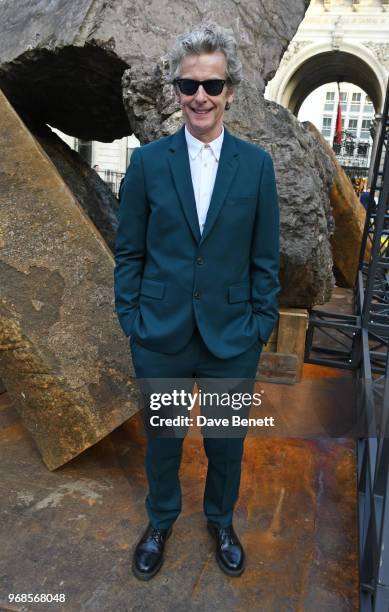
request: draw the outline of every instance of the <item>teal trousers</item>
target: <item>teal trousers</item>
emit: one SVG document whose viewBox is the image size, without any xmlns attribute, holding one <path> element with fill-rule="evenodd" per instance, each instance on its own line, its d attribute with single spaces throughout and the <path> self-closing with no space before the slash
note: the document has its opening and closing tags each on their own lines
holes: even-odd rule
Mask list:
<svg viewBox="0 0 389 612">
<path fill-rule="evenodd" d="M 130 340 L 133 363 L 137 378 L 142 379 L 157 378 L 161 379 L 198 378 L 246 379 L 252 382 L 255 376 L 262 346 L 259 340 L 244 353 L 229 359 L 220 359 L 211 353 L 196 329 L 188 344 L 176 354 L 167 354 L 151 351 L 134 340 Z M 146 508 L 152 527 L 165 529 L 171 526 L 181 511 L 181 492 L 179 473 L 184 437 L 161 437 L 147 436 L 146 468 L 149 490 L 146 500 Z M 203 504 L 204 513 L 210 522 L 219 527 L 226 527 L 232 524 L 233 510 L 239 494 L 244 437 L 203 437 L 205 453 L 208 459 L 208 465 Z"/>
</svg>

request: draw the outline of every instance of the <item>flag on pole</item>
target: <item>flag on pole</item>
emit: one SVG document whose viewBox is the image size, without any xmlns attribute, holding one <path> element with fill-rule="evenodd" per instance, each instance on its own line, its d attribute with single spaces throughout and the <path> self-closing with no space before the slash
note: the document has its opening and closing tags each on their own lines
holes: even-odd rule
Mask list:
<svg viewBox="0 0 389 612">
<path fill-rule="evenodd" d="M 342 118 L 341 103 L 340 94 L 339 81 L 338 83 L 338 104 L 337 115 L 335 131 L 334 137 L 333 144 L 337 144 L 339 145 L 341 144 L 342 134 Z"/>
</svg>

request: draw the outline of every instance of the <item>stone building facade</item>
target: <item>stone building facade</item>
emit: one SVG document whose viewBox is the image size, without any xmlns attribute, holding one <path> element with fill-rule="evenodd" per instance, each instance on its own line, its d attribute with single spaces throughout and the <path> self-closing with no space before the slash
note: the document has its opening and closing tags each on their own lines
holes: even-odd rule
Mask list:
<svg viewBox="0 0 389 612">
<path fill-rule="evenodd" d="M 352 83 L 363 89 L 372 101 L 376 113 L 381 112 L 389 74 L 389 0 L 312 0 L 303 21 L 283 57 L 276 74 L 266 87 L 265 97 L 284 106 L 297 115 L 302 103 L 312 91 L 324 84 L 338 81 Z"/>
</svg>

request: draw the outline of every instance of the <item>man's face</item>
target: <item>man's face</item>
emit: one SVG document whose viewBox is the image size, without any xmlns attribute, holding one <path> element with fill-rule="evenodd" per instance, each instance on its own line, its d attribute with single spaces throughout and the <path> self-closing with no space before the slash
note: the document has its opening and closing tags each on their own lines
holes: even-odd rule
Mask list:
<svg viewBox="0 0 389 612">
<path fill-rule="evenodd" d="M 227 102 L 231 103 L 234 96 L 232 89 L 227 89 L 226 83 L 220 95 L 212 96 L 206 93 L 201 84 L 194 95 L 184 95 L 176 87 L 176 95 L 182 109 L 186 126 L 190 133 L 199 140 L 205 143 L 210 142 L 221 134 L 225 106 Z M 183 58 L 180 64 L 179 77 L 202 81 L 210 79 L 226 79 L 226 59 L 224 53 L 219 51 L 213 53 L 197 55 L 188 55 Z"/>
</svg>

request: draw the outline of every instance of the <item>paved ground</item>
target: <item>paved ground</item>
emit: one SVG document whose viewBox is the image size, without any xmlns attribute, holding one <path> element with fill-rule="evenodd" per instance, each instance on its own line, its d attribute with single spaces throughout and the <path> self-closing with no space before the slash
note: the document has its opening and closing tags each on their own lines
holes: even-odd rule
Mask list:
<svg viewBox="0 0 389 612">
<path fill-rule="evenodd" d="M 182 468 L 183 510 L 167 546 L 165 565 L 151 583 L 140 583 L 130 573 L 131 551 L 145 524 L 144 499 L 146 488 L 143 467 L 145 449 L 141 426 L 136 416 L 79 457 L 52 473 L 45 468 L 31 438 L 21 423 L 7 395 L 0 395 L 0 491 L 1 499 L 0 610 L 116 611 L 208 611 L 231 610 L 339 612 L 358 609 L 355 454 L 354 443 L 349 440 L 266 439 L 250 437 L 246 439 L 241 494 L 235 517 L 235 526 L 246 548 L 248 560 L 247 570 L 241 578 L 229 578 L 220 571 L 214 559 L 213 544 L 206 530 L 201 508 L 206 464 L 201 441 L 193 438 L 186 439 Z M 300 407 L 301 418 L 323 403 L 323 383 L 333 385 L 349 373 L 305 365 L 303 384 L 278 387 L 279 407 L 291 402 Z M 8 593 L 65 593 L 66 603 L 41 604 L 8 603 Z"/>
<path fill-rule="evenodd" d="M 66 612 L 91 611 L 118 612 L 155 610 L 159 612 L 249 610 L 263 612 L 338 612 L 358 610 L 358 584 L 355 445 L 351 439 L 282 439 L 250 437 L 246 438 L 240 500 L 235 512 L 235 526 L 247 551 L 248 562 L 246 572 L 239 578 L 229 578 L 222 573 L 215 562 L 213 544 L 206 530 L 201 508 L 206 464 L 201 440 L 189 437 L 185 442 L 181 474 L 183 493 L 183 510 L 166 548 L 166 561 L 160 573 L 149 583 L 138 582 L 130 573 L 131 552 L 145 524 L 144 500 L 146 489 L 143 467 L 145 446 L 139 418 L 135 417 L 74 460 L 54 472 L 49 472 L 43 464 L 32 439 L 23 426 L 8 396 L 0 388 L 0 610 L 34 611 L 59 610 Z M 312 415 L 319 420 L 330 411 L 341 411 L 347 402 L 345 383 L 351 382 L 349 372 L 305 364 L 303 382 L 295 385 L 267 385 L 266 390 L 281 417 L 293 415 L 292 430 L 311 420 Z M 65 603 L 9 603 L 8 593 L 65 594 Z M 351 312 L 352 291 L 336 289 L 328 308 L 340 312 Z"/>
</svg>

